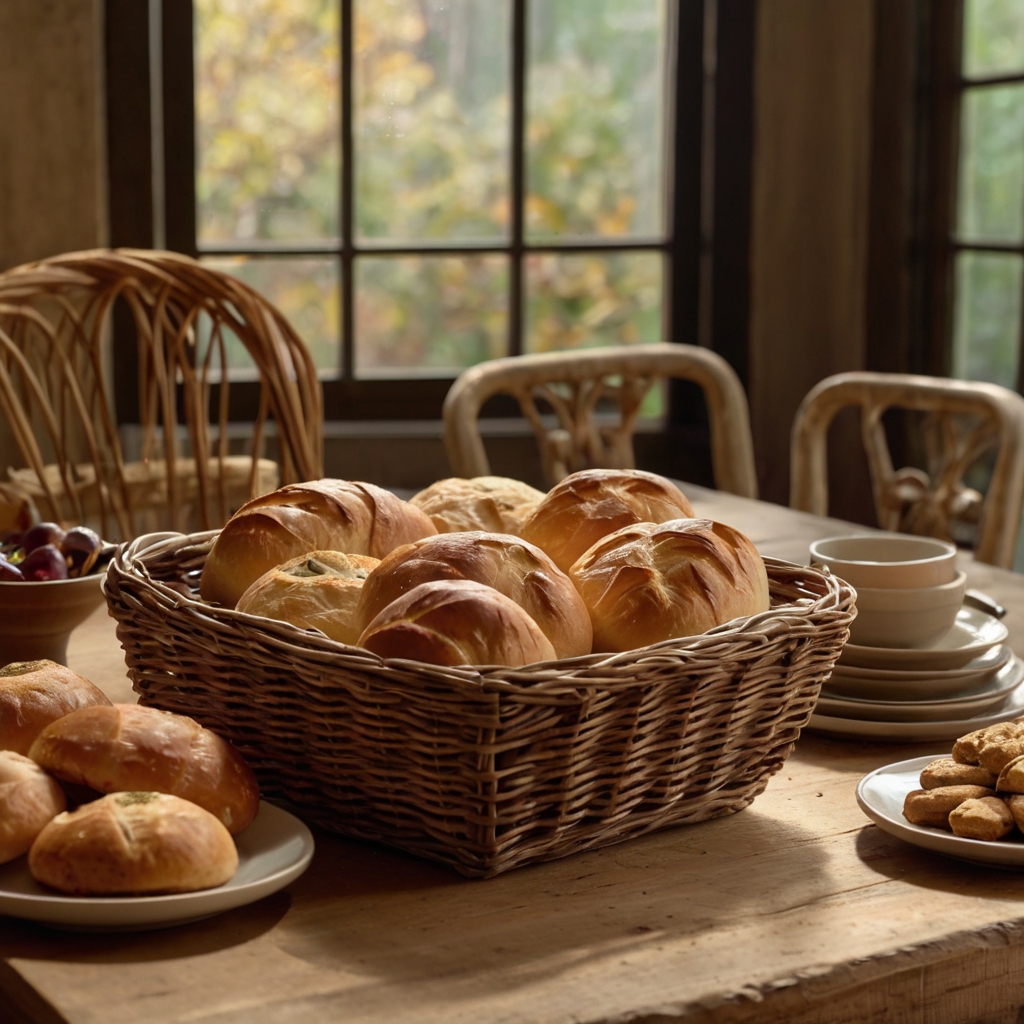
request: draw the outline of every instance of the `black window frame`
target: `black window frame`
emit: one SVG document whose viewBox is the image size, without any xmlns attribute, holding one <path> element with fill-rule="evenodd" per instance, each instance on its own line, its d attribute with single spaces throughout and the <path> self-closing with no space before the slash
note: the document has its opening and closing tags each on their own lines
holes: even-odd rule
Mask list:
<svg viewBox="0 0 1024 1024">
<path fill-rule="evenodd" d="M 355 379 L 352 370 L 354 259 L 361 252 L 383 255 L 510 252 L 509 352 L 517 354 L 522 343 L 522 268 L 526 253 L 656 251 L 664 256 L 664 339 L 675 342 L 706 345 L 719 351 L 746 381 L 747 349 L 753 58 L 756 0 L 669 0 L 670 29 L 675 46 L 668 65 L 672 90 L 667 142 L 669 199 L 666 238 L 648 242 L 608 241 L 526 244 L 523 233 L 525 60 L 528 0 L 513 0 L 513 144 L 511 178 L 514 211 L 509 244 L 500 246 L 356 247 L 353 228 L 353 146 L 350 97 L 352 0 L 341 0 L 342 88 L 341 246 L 337 247 L 198 247 L 196 239 L 193 31 L 192 0 L 106 0 L 105 13 L 110 237 L 112 246 L 162 247 L 192 255 L 308 254 L 329 252 L 341 256 L 341 377 L 323 379 L 326 420 L 437 420 L 453 376 Z M 114 322 L 119 421 L 136 422 L 134 350 L 129 324 Z M 688 425 L 705 419 L 698 392 L 678 382 L 671 391 L 669 421 Z M 256 407 L 255 385 L 232 385 L 232 419 L 250 419 Z M 484 413 L 515 415 L 513 405 L 495 400 Z M 163 165 L 154 177 L 154 161 Z"/>
</svg>

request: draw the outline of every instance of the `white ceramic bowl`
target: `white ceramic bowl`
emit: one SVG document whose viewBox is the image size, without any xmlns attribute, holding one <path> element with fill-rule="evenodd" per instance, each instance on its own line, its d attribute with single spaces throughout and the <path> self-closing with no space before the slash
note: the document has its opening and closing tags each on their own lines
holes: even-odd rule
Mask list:
<svg viewBox="0 0 1024 1024">
<path fill-rule="evenodd" d="M 952 628 L 961 605 L 966 587 L 966 573 L 958 572 L 952 581 L 938 586 L 905 588 L 857 588 L 857 616 L 851 627 L 851 642 L 862 646 L 901 648 L 921 648 L 937 642 Z"/>
<path fill-rule="evenodd" d="M 938 539 L 890 533 L 874 533 L 834 537 L 818 540 L 810 545 L 811 565 L 827 565 L 834 574 L 849 583 L 859 591 L 863 588 L 897 588 L 904 589 L 936 586 L 952 582 L 956 574 L 956 546 Z"/>
<path fill-rule="evenodd" d="M 103 572 L 69 580 L 0 582 L 0 666 L 16 661 L 48 659 L 65 665 L 68 640 L 72 630 L 83 622 L 104 599 L 102 589 Z"/>
</svg>

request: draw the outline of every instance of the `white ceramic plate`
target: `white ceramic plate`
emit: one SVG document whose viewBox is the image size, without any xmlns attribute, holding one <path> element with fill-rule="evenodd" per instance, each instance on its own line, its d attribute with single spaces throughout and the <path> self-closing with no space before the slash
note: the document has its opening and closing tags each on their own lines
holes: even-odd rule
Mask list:
<svg viewBox="0 0 1024 1024">
<path fill-rule="evenodd" d="M 959 837 L 945 831 L 911 824 L 903 817 L 902 810 L 906 794 L 920 788 L 919 777 L 921 770 L 932 761 L 950 755 L 946 751 L 888 765 L 864 776 L 858 785 L 856 795 L 861 809 L 883 830 L 914 845 L 953 857 L 984 864 L 1024 868 L 1024 838 L 1017 831 L 1004 840 L 984 841 Z"/>
<path fill-rule="evenodd" d="M 257 816 L 251 825 L 235 838 L 240 862 L 236 875 L 222 887 L 189 893 L 153 896 L 105 897 L 75 897 L 60 895 L 36 883 L 29 872 L 25 856 L 0 867 L 0 914 L 36 921 L 64 928 L 91 930 L 138 930 L 176 925 L 206 917 L 253 902 L 279 890 L 299 876 L 309 865 L 314 849 L 312 834 L 300 820 L 284 810 L 262 801 Z"/>
<path fill-rule="evenodd" d="M 819 713 L 840 717 L 885 721 L 936 721 L 979 714 L 987 708 L 995 710 L 1024 679 L 1024 662 L 1015 657 L 1008 662 L 989 682 L 979 689 L 955 696 L 941 699 L 904 702 L 852 698 L 834 694 L 824 685 L 816 707 Z"/>
<path fill-rule="evenodd" d="M 1001 621 L 973 607 L 963 606 L 950 632 L 933 646 L 921 649 L 903 648 L 883 648 L 846 644 L 842 652 L 840 664 L 870 668 L 915 670 L 954 669 L 962 667 L 992 648 L 1005 642 L 1008 636 L 1008 629 Z"/>
<path fill-rule="evenodd" d="M 990 680 L 1014 655 L 1008 646 L 1001 645 L 990 650 L 962 668 L 945 671 L 941 670 L 921 671 L 882 670 L 836 665 L 827 684 L 832 693 L 862 699 L 897 701 L 932 700 L 976 690 Z"/>
<path fill-rule="evenodd" d="M 956 739 L 969 732 L 999 722 L 1016 718 L 1024 714 L 1024 683 L 1016 687 L 998 710 L 976 715 L 933 721 L 901 722 L 847 718 L 812 713 L 806 730 L 828 735 L 894 741 L 918 742 Z"/>
</svg>

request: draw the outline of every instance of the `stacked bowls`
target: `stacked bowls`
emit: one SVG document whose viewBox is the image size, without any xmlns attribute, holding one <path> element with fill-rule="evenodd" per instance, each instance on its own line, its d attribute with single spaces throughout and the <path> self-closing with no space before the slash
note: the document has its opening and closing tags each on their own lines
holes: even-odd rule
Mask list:
<svg viewBox="0 0 1024 1024">
<path fill-rule="evenodd" d="M 811 561 L 851 584 L 857 592 L 858 615 L 851 629 L 851 637 L 825 686 L 808 728 L 832 734 L 891 740 L 926 740 L 953 739 L 976 728 L 1015 717 L 1024 712 L 1024 665 L 1006 645 L 1007 629 L 996 618 L 963 604 L 967 576 L 957 569 L 955 546 L 940 540 L 895 534 L 876 533 L 829 538 L 811 544 Z"/>
</svg>

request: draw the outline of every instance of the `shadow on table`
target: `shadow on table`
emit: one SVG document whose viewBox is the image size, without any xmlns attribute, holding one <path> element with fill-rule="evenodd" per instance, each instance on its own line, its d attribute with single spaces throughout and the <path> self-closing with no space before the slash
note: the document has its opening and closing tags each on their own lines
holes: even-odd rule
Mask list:
<svg viewBox="0 0 1024 1024">
<path fill-rule="evenodd" d="M 856 854 L 868 868 L 883 876 L 924 889 L 948 892 L 971 897 L 1007 900 L 1024 903 L 1024 874 L 1021 870 L 961 861 L 905 842 L 873 824 L 866 824 L 856 838 Z"/>
<path fill-rule="evenodd" d="M 0 960 L 14 957 L 74 963 L 125 963 L 175 959 L 206 954 L 250 942 L 274 928 L 288 912 L 291 900 L 287 892 L 279 892 L 248 906 L 235 909 L 200 921 L 147 931 L 73 931 L 0 917 Z"/>
</svg>

